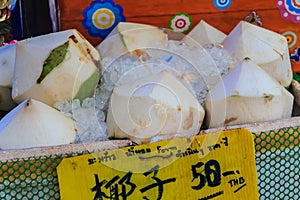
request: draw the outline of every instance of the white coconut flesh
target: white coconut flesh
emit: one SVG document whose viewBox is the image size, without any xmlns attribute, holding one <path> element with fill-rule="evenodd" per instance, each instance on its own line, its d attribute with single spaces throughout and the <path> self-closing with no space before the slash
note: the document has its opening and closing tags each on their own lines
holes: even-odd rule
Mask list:
<svg viewBox="0 0 300 200">
<path fill-rule="evenodd" d="M 0 47 L 0 110 L 5 111 L 9 111 L 16 106 L 16 103 L 13 101 L 12 96 L 12 88 L 11 90 L 15 63 L 16 49 L 16 44 L 11 44 Z"/>
<path fill-rule="evenodd" d="M 0 86 L 5 87 L 11 88 L 12 87 L 12 83 L 14 68 L 15 64 L 16 46 L 16 44 L 11 44 L 7 45 L 0 47 Z"/>
<path fill-rule="evenodd" d="M 16 149 L 36 147 L 45 146 L 49 146 L 66 144 L 73 143 L 76 137 L 76 131 L 75 124 L 72 119 L 66 117 L 62 113 L 51 107 L 45 104 L 35 100 L 31 99 L 32 100 L 25 100 L 14 109 L 5 116 L 0 122 L 0 149 Z"/>
<path fill-rule="evenodd" d="M 167 71 L 164 71 L 157 74 L 137 80 L 131 83 L 115 87 L 111 96 L 107 118 L 108 132 L 109 136 L 119 138 L 128 138 L 138 143 L 148 143 L 151 137 L 168 134 L 172 135 L 179 134 L 190 135 L 198 132 L 202 123 L 204 116 L 204 110 L 197 100 L 177 78 L 173 76 L 171 72 Z"/>
<path fill-rule="evenodd" d="M 18 103 L 30 98 L 38 100 L 52 106 L 55 102 L 59 102 L 76 98 L 82 99 L 92 95 L 97 84 L 98 84 L 100 77 L 99 63 L 100 59 L 99 54 L 76 30 L 69 30 L 67 31 L 59 32 L 33 38 L 18 42 L 17 47 L 17 53 L 15 71 L 14 75 L 12 97 Z M 64 44 L 69 44 L 63 48 L 66 48 L 66 53 L 63 55 L 57 53 L 56 57 L 52 58 L 52 60 L 57 60 L 57 58 L 62 57 L 61 62 L 57 64 L 48 74 L 41 79 L 41 75 L 43 72 L 43 67 L 50 56 L 53 49 L 61 48 Z"/>
<path fill-rule="evenodd" d="M 222 42 L 226 37 L 227 35 L 209 24 L 203 20 L 201 20 L 181 41 L 189 45 L 197 45 L 214 44 L 218 44 Z"/>
<path fill-rule="evenodd" d="M 291 65 L 289 57 L 289 51 L 287 41 L 285 37 L 277 33 L 271 31 L 249 23 L 247 22 L 241 21 L 231 32 L 224 40 L 222 44 L 227 51 L 236 61 L 236 65 L 240 62 L 246 57 L 249 57 L 254 62 L 262 68 L 271 76 L 279 82 L 279 83 L 285 87 L 287 87 L 291 84 L 292 78 L 292 72 Z"/>
<path fill-rule="evenodd" d="M 287 118 L 291 117 L 294 97 L 282 86 L 271 77 L 262 69 L 249 59 L 245 59 L 228 74 L 223 77 L 223 81 L 216 85 L 216 87 L 210 91 L 207 99 L 205 103 L 206 115 L 206 123 L 211 127 L 218 127 L 230 125 L 244 124 L 265 121 Z M 222 110 L 226 112 L 221 113 Z"/>
<path fill-rule="evenodd" d="M 102 58 L 107 57 L 118 57 L 128 53 L 131 53 L 136 50 L 140 49 L 153 48 L 157 48 L 164 47 L 168 40 L 168 36 L 165 30 L 154 26 L 144 24 L 125 22 L 120 22 L 114 29 L 106 38 L 106 39 L 99 44 L 96 48 L 99 51 Z"/>
</svg>

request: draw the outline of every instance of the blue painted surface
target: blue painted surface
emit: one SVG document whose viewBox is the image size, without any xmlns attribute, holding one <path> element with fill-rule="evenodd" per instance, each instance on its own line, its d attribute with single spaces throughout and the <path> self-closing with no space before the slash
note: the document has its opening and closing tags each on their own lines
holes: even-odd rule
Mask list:
<svg viewBox="0 0 300 200">
<path fill-rule="evenodd" d="M 113 0 L 106 0 L 102 1 L 98 0 L 97 1 L 93 1 L 90 6 L 85 9 L 83 15 L 84 15 L 84 19 L 82 23 L 85 28 L 88 29 L 89 34 L 92 36 L 97 37 L 101 37 L 103 40 L 115 27 L 120 22 L 122 22 L 127 21 L 126 20 L 123 14 L 123 9 L 121 6 L 114 3 Z M 103 21 L 102 20 L 97 18 L 100 18 L 105 19 Z"/>
<path fill-rule="evenodd" d="M 233 0 L 213 0 L 214 6 L 220 10 L 223 10 L 229 8 L 230 5 L 231 7 L 232 1 Z"/>
</svg>

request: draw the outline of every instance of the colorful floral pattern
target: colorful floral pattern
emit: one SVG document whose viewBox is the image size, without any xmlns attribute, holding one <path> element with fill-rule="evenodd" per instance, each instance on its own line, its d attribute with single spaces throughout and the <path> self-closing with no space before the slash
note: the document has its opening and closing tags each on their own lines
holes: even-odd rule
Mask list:
<svg viewBox="0 0 300 200">
<path fill-rule="evenodd" d="M 192 19 L 188 14 L 184 13 L 180 13 L 175 15 L 170 19 L 169 26 L 169 28 L 175 32 L 181 33 L 185 33 L 189 31 L 192 25 Z"/>
<path fill-rule="evenodd" d="M 291 48 L 297 43 L 297 34 L 295 32 L 289 31 L 287 31 L 281 34 L 286 37 L 288 43 L 288 47 Z"/>
<path fill-rule="evenodd" d="M 113 0 L 97 0 L 93 2 L 92 2 L 90 6 L 84 10 L 84 16 L 83 25 L 88 31 L 91 36 L 105 38 L 113 29 L 119 22 L 124 22 L 125 18 L 123 14 L 123 9 L 121 6 L 114 3 Z"/>
<path fill-rule="evenodd" d="M 290 59 L 295 62 L 299 62 L 300 60 L 300 46 L 298 46 L 295 50 L 295 52 L 291 55 Z"/>
<path fill-rule="evenodd" d="M 230 5 L 231 7 L 232 1 L 233 0 L 213 0 L 214 6 L 220 10 L 223 10 L 229 8 Z"/>
<path fill-rule="evenodd" d="M 258 26 L 262 26 L 262 22 L 260 18 L 257 14 L 256 11 L 252 11 L 251 13 L 244 18 L 244 21 L 246 21 L 253 24 Z"/>
<path fill-rule="evenodd" d="M 295 23 L 300 23 L 300 0 L 277 0 L 277 6 L 280 10 L 280 11 L 282 18 L 286 20 L 290 20 Z"/>
</svg>

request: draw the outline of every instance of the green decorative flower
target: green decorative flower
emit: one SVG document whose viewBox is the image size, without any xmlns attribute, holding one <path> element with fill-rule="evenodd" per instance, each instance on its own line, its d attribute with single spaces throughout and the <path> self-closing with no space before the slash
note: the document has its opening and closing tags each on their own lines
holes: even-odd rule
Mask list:
<svg viewBox="0 0 300 200">
<path fill-rule="evenodd" d="M 188 14 L 184 13 L 181 13 L 177 14 L 172 17 L 171 18 L 169 24 L 169 28 L 175 32 L 181 33 L 185 33 L 189 31 L 192 25 L 192 19 Z"/>
</svg>

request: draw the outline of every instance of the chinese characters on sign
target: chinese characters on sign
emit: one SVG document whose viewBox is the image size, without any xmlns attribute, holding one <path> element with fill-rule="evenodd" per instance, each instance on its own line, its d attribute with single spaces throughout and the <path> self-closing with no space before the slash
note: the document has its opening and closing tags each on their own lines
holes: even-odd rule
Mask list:
<svg viewBox="0 0 300 200">
<path fill-rule="evenodd" d="M 134 190 L 138 187 L 135 183 L 131 182 L 132 172 L 128 171 L 130 172 L 126 173 L 123 177 L 116 176 L 111 179 L 112 180 L 106 181 L 108 180 L 102 180 L 100 183 L 99 179 L 98 174 L 95 174 L 95 179 L 96 185 L 92 188 L 90 189 L 95 193 L 94 200 L 112 199 L 115 200 L 122 199 L 126 199 L 136 191 Z M 142 174 L 146 177 L 152 173 L 153 173 L 152 179 L 156 182 L 139 189 L 139 192 L 144 193 L 154 188 L 157 188 L 157 192 L 158 196 L 156 199 L 158 200 L 162 199 L 162 197 L 164 189 L 164 184 L 166 184 L 177 181 L 176 180 L 176 178 L 171 178 L 164 180 L 158 179 L 157 175 L 159 168 L 158 164 L 152 169 Z M 108 193 L 103 192 L 102 187 L 107 190 L 108 190 Z M 143 199 L 148 199 L 148 197 L 143 195 Z"/>
<path fill-rule="evenodd" d="M 257 177 L 256 173 L 254 149 L 253 137 L 251 133 L 244 129 L 226 131 L 216 134 L 218 137 L 215 143 L 204 143 L 205 135 L 197 136 L 189 141 L 186 139 L 177 139 L 170 141 L 165 141 L 147 145 L 133 146 L 121 149 L 112 150 L 71 158 L 64 159 L 58 168 L 59 183 L 61 191 L 61 199 L 122 200 L 132 200 L 136 199 L 147 200 L 180 199 L 190 199 L 201 200 L 219 197 L 226 199 L 258 199 Z M 72 188 L 67 186 L 72 184 Z"/>
</svg>

